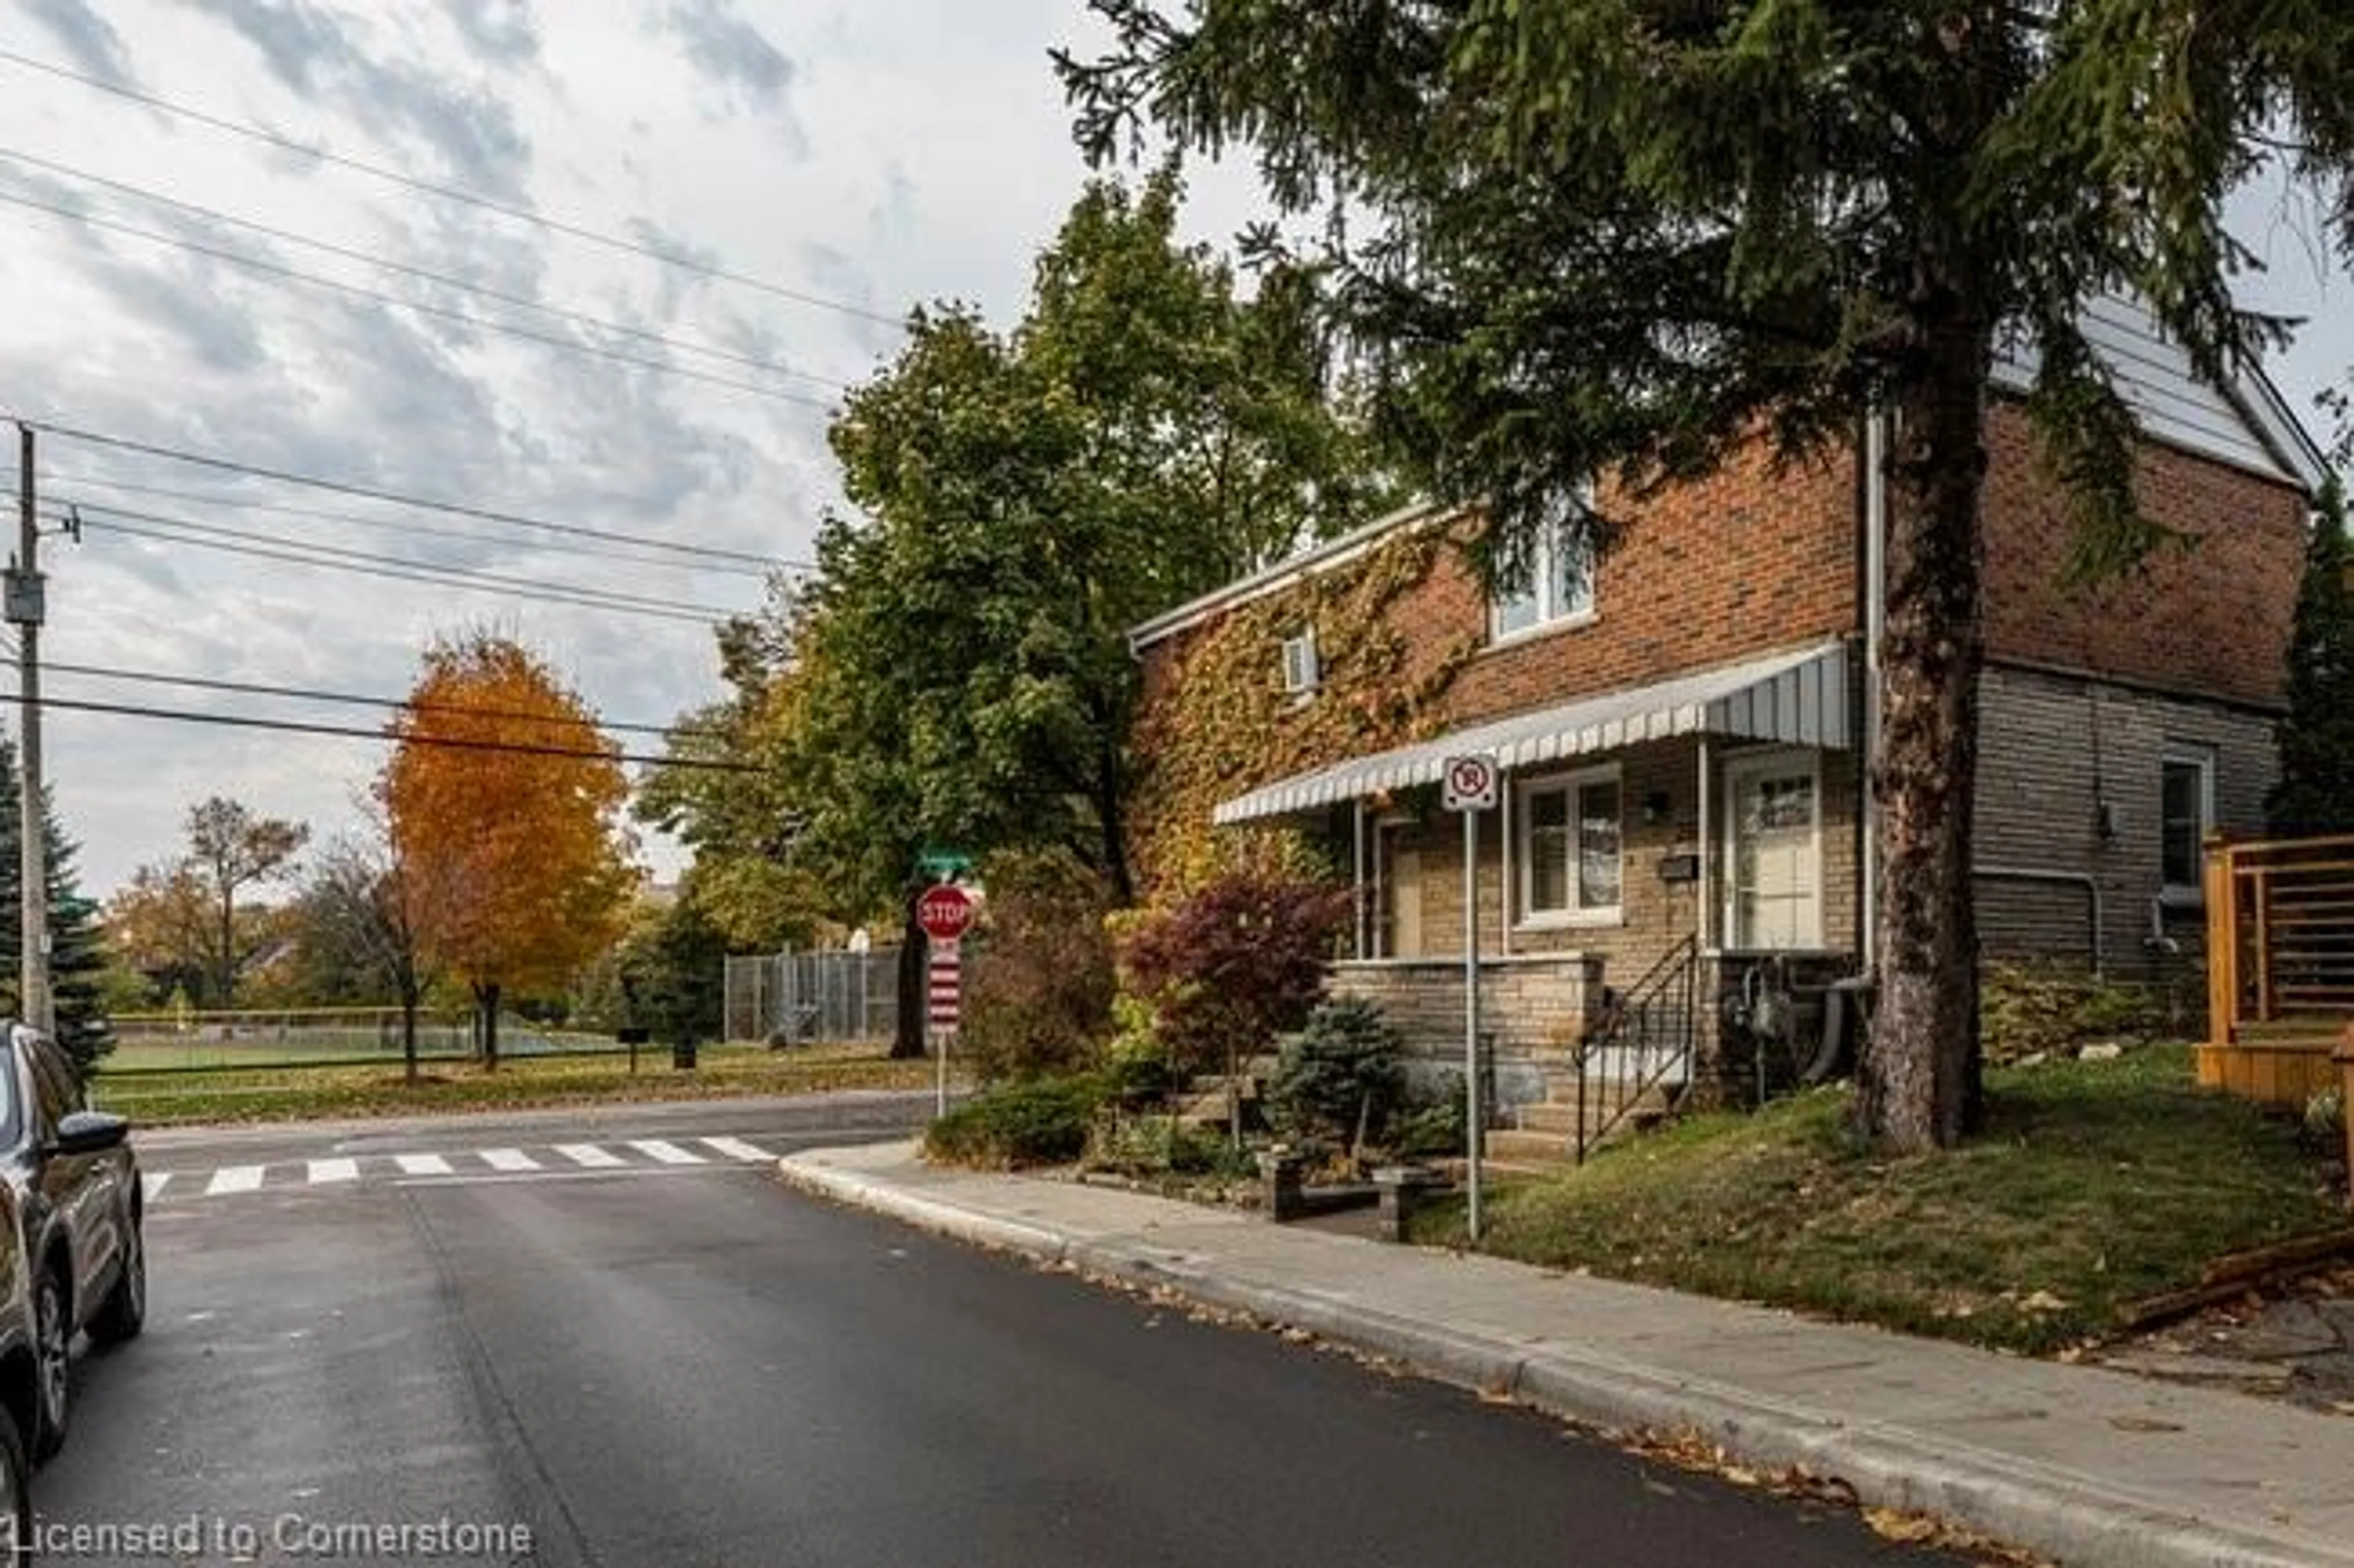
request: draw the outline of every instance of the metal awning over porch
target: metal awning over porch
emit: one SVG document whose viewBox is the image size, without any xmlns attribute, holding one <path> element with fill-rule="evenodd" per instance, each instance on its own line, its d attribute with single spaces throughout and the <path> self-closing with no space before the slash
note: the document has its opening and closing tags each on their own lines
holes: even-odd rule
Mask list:
<svg viewBox="0 0 2354 1568">
<path fill-rule="evenodd" d="M 1834 640 L 1642 687 L 1615 692 L 1459 729 L 1432 740 L 1350 760 L 1272 783 L 1218 805 L 1213 820 L 1221 826 L 1306 811 L 1387 791 L 1438 783 L 1447 757 L 1487 753 L 1507 772 L 1645 742 L 1689 735 L 1706 735 L 1836 749 L 1850 747 L 1850 655 L 1845 642 Z"/>
</svg>

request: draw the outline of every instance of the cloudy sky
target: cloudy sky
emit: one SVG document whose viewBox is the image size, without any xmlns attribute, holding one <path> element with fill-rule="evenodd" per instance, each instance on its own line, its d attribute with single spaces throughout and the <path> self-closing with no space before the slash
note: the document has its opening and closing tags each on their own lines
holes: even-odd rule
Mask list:
<svg viewBox="0 0 2354 1568">
<path fill-rule="evenodd" d="M 827 400 L 888 355 L 909 302 L 956 296 L 1004 317 L 1019 306 L 1029 260 L 1083 178 L 1045 50 L 1093 36 L 1078 0 L 0 0 L 0 408 L 102 435 L 525 518 L 787 561 L 802 558 L 837 482 L 822 438 Z M 364 694 L 405 690 L 425 640 L 489 620 L 537 646 L 613 721 L 659 723 L 717 691 L 707 616 L 758 601 L 758 567 L 453 514 L 416 512 L 61 438 L 44 438 L 45 490 L 84 505 L 83 541 L 52 540 L 46 661 Z M 376 742 L 240 732 L 60 710 L 48 719 L 50 775 L 93 892 L 176 850 L 186 805 L 214 792 L 333 832 L 383 756 Z M 2354 359 L 2347 284 L 2315 261 L 2305 218 L 2259 192 L 2242 204 L 2246 234 L 2275 264 L 2253 300 L 2327 319 L 2276 369 L 2301 410 Z M 373 726 L 380 712 L 59 673 L 53 695 Z M 282 556 L 376 556 L 502 578 L 472 588 L 355 574 Z M 1250 214 L 1246 184 L 1230 177 L 1201 185 L 1193 227 L 1225 236 Z M 522 222 L 299 151 L 302 147 L 534 212 L 580 233 Z M 65 79 L 86 75 L 276 137 L 274 143 Z M 666 265 L 588 236 L 620 237 L 736 276 Z M 603 351 L 606 358 L 468 323 L 469 315 Z M 458 291 L 425 274 L 460 278 L 514 303 Z M 621 358 L 664 360 L 693 376 L 639 369 Z"/>
</svg>

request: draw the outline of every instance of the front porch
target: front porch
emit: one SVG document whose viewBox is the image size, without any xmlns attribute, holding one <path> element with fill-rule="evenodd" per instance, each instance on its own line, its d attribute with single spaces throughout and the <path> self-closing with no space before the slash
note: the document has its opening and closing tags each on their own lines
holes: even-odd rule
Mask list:
<svg viewBox="0 0 2354 1568">
<path fill-rule="evenodd" d="M 1220 808 L 1220 822 L 1289 818 L 1320 833 L 1352 875 L 1356 906 L 1348 954 L 1333 966 L 1333 990 L 1378 1001 L 1405 1039 L 1414 1072 L 1426 1080 L 1464 1066 L 1467 877 L 1461 819 L 1441 809 L 1437 779 L 1447 756 L 1485 753 L 1503 770 L 1501 803 L 1476 824 L 1469 899 L 1480 962 L 1481 1028 L 1492 1118 L 1508 1122 L 1564 1099 L 1565 1074 L 1638 1094 L 1649 1086 L 1742 1101 L 1787 1079 L 1825 981 L 1853 971 L 1860 945 L 1860 771 L 1851 743 L 1846 648 L 1831 643 L 1723 671 L 1525 714 L 1270 785 Z M 1725 997 L 1756 999 L 1766 983 L 1798 1005 L 1761 1057 L 1755 1030 L 1725 1026 Z"/>
</svg>

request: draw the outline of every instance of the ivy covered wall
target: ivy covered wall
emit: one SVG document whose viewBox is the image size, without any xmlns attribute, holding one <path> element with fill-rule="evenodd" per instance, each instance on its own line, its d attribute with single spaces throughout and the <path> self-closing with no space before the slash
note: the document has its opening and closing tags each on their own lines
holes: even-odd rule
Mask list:
<svg viewBox="0 0 2354 1568">
<path fill-rule="evenodd" d="M 1264 784 L 1354 757 L 1429 738 L 1443 728 L 1445 694 L 1481 644 L 1477 630 L 1459 630 L 1434 644 L 1431 628 L 1412 626 L 1401 602 L 1428 581 L 1453 544 L 1442 529 L 1407 527 L 1348 561 L 1313 574 L 1289 588 L 1243 603 L 1146 650 L 1144 696 L 1131 742 L 1138 778 L 1129 813 L 1130 853 L 1141 900 L 1150 904 L 1177 897 L 1225 872 L 1245 867 L 1314 875 L 1338 874 L 1325 848 L 1295 826 L 1214 827 L 1216 805 Z M 1283 690 L 1282 642 L 1311 626 L 1320 669 L 1317 690 L 1303 699 Z"/>
</svg>

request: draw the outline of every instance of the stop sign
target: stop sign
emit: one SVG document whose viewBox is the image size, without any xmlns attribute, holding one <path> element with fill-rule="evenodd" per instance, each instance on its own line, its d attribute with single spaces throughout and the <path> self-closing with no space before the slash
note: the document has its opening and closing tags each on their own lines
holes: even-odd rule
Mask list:
<svg viewBox="0 0 2354 1568">
<path fill-rule="evenodd" d="M 973 901 L 964 890 L 953 885 L 941 885 L 926 890 L 917 904 L 917 920 L 925 934 L 934 941 L 945 943 L 957 941 L 971 926 L 975 912 Z"/>
</svg>

